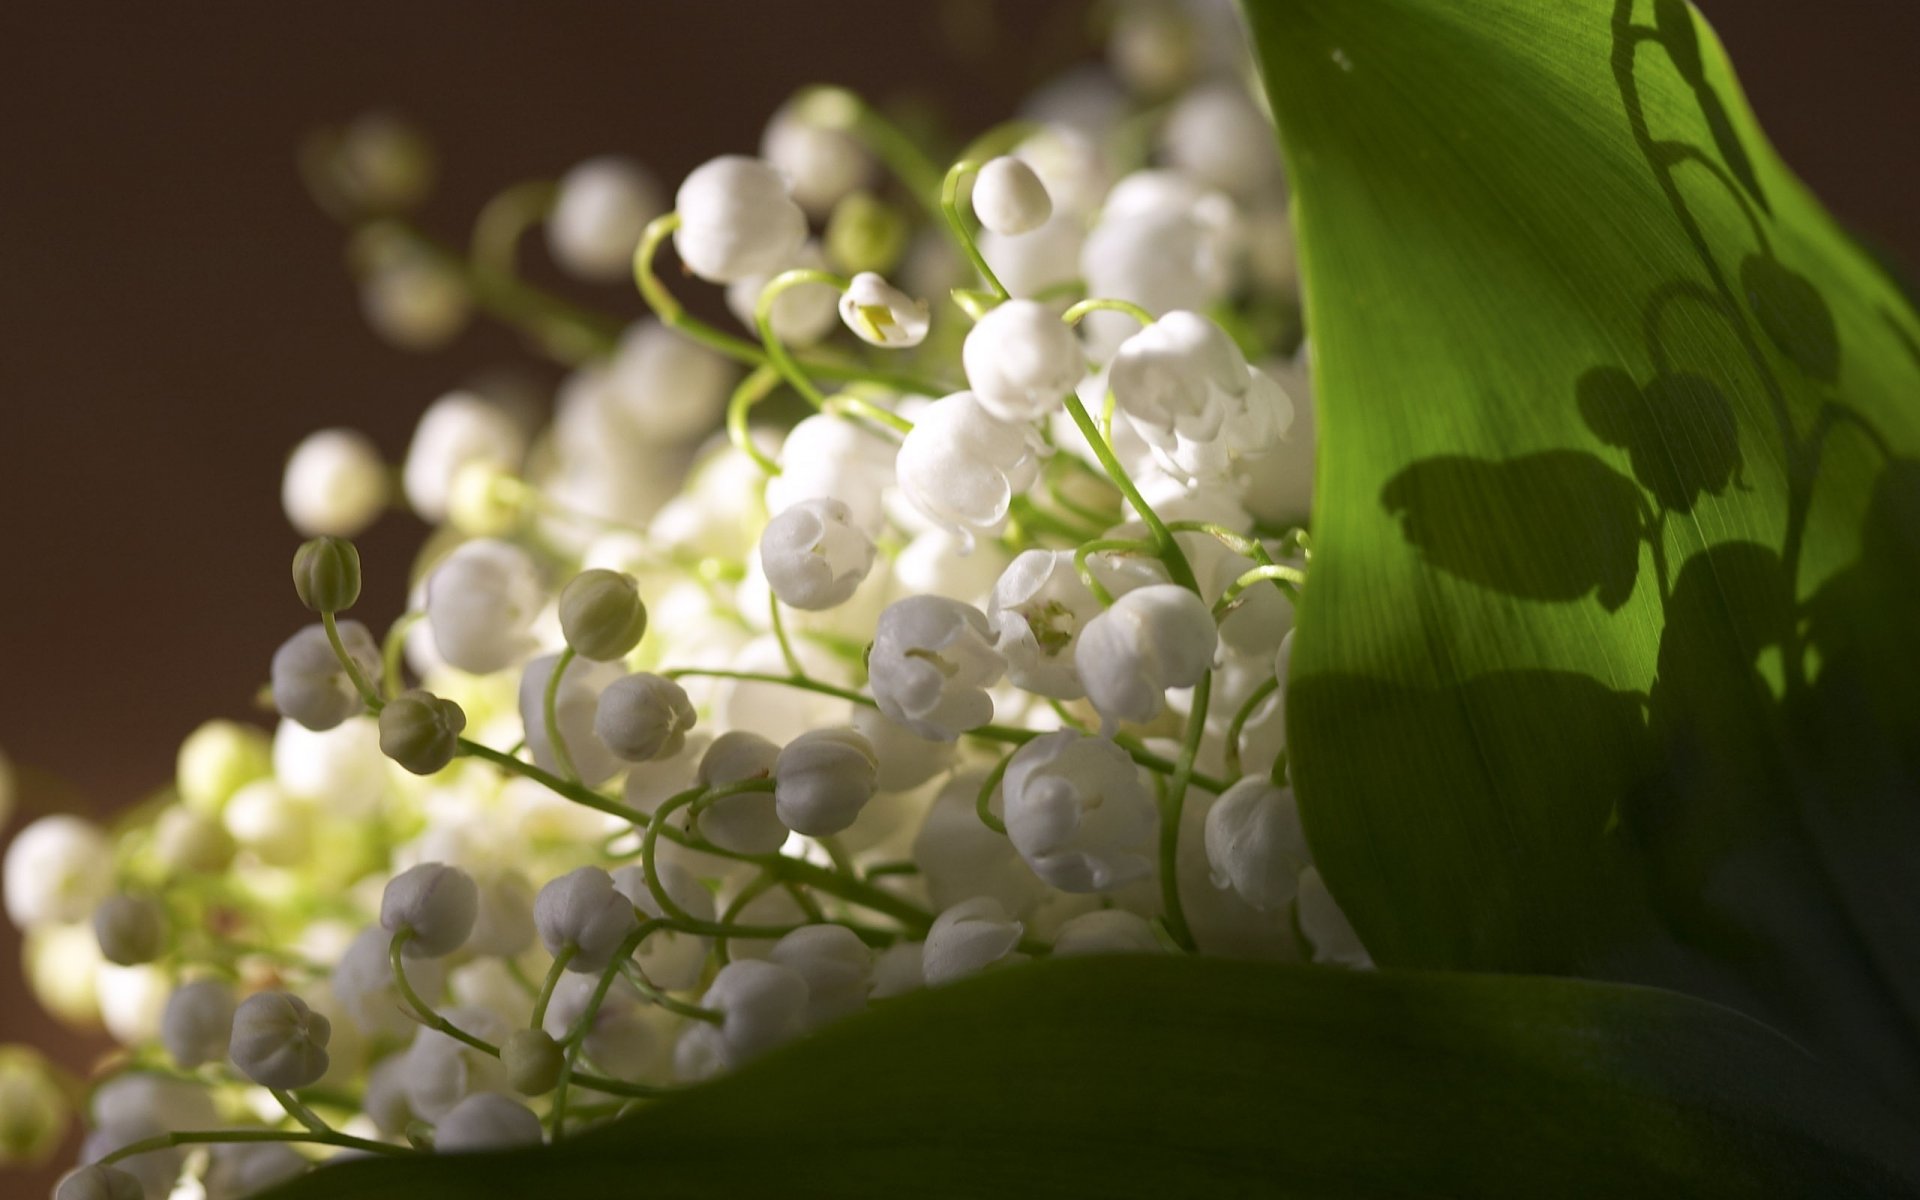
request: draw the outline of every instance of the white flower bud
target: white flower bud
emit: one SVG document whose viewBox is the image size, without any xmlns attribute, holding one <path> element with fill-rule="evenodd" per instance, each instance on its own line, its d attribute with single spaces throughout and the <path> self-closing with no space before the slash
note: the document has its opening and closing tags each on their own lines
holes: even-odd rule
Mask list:
<svg viewBox="0 0 1920 1200">
<path fill-rule="evenodd" d="M 330 730 L 363 710 L 365 702 L 339 660 L 322 624 L 307 625 L 281 645 L 274 655 L 271 666 L 272 694 L 277 710 L 312 731 Z M 369 685 L 377 688 L 381 673 L 381 651 L 367 628 L 355 620 L 336 622 L 341 644 Z"/>
<path fill-rule="evenodd" d="M 647 610 L 638 593 L 637 582 L 630 574 L 594 567 L 575 575 L 561 591 L 558 607 L 559 621 L 568 645 L 582 657 L 596 661 L 609 662 L 622 659 L 637 646 L 647 627 Z"/>
<path fill-rule="evenodd" d="M 648 443 L 683 443 L 710 433 L 720 419 L 737 375 L 734 367 L 714 351 L 682 335 L 654 318 L 637 321 L 626 330 L 604 380 L 610 404 L 624 423 L 630 453 L 612 460 L 619 471 L 630 474 L 637 465 L 632 458 Z M 608 448 L 601 445 L 590 448 L 603 453 Z"/>
<path fill-rule="evenodd" d="M 1153 799 L 1135 762 L 1111 741 L 1063 730 L 1032 740 L 1013 754 L 1001 786 L 1009 839 L 1035 873 L 1054 888 L 1075 893 L 1107 891 L 1152 875 L 1151 844 L 1157 821 Z"/>
<path fill-rule="evenodd" d="M 406 1056 L 404 1052 L 391 1054 L 381 1059 L 369 1070 L 361 1106 L 363 1111 L 379 1132 L 388 1137 L 400 1136 L 415 1118 L 405 1087 L 407 1070 Z"/>
<path fill-rule="evenodd" d="M 555 723 L 579 780 L 588 787 L 598 786 L 617 773 L 621 762 L 596 732 L 596 721 L 601 693 L 622 676 L 618 666 L 574 657 L 563 671 L 554 707 Z M 548 735 L 545 717 L 545 692 L 561 656 L 549 653 L 527 662 L 518 691 L 519 712 L 525 733 L 526 746 L 537 766 L 558 774 L 563 768 Z"/>
<path fill-rule="evenodd" d="M 553 208 L 546 221 L 547 240 L 554 259 L 569 273 L 592 282 L 624 280 L 632 271 L 632 258 L 647 224 L 667 210 L 659 183 L 643 166 L 624 156 L 606 155 L 585 160 L 568 170 L 560 181 Z"/>
<path fill-rule="evenodd" d="M 381 751 L 414 775 L 431 775 L 445 768 L 459 752 L 458 739 L 466 725 L 465 713 L 455 701 L 439 697 L 423 689 L 410 689 L 385 703 L 378 718 Z"/>
<path fill-rule="evenodd" d="M 308 804 L 291 796 L 275 779 L 258 779 L 239 789 L 227 802 L 219 817 L 237 845 L 250 851 L 267 865 L 285 867 L 304 865 L 311 853 L 314 828 L 313 812 Z"/>
<path fill-rule="evenodd" d="M 248 998 L 236 1008 L 229 1048 L 230 1059 L 240 1071 L 255 1082 L 269 1088 L 290 1089 L 308 1086 L 323 1077 L 329 1065 L 327 1049 L 332 1024 L 298 997 L 284 992 L 262 992 Z"/>
<path fill-rule="evenodd" d="M 617 758 L 630 762 L 644 762 L 678 755 L 698 718 L 686 691 L 675 681 L 649 673 L 635 673 L 611 682 L 599 696 L 594 721 L 594 733 Z"/>
<path fill-rule="evenodd" d="M 512 1031 L 501 1045 L 501 1060 L 511 1086 L 523 1095 L 536 1096 L 545 1094 L 555 1087 L 565 1067 L 565 1056 L 556 1040 L 543 1029 L 518 1028 Z"/>
<path fill-rule="evenodd" d="M 776 811 L 782 823 L 794 831 L 812 837 L 830 836 L 849 828 L 876 791 L 878 763 L 872 745 L 855 730 L 829 728 L 806 732 L 781 749 L 774 765 Z"/>
<path fill-rule="evenodd" d="M 962 352 L 963 364 L 972 393 L 989 416 L 1005 422 L 1034 421 L 1045 417 L 1058 407 L 1086 373 L 1084 353 L 1073 332 L 1050 307 L 1034 300 L 1016 299 L 1003 302 L 983 316 L 966 337 Z"/>
<path fill-rule="evenodd" d="M 1265 454 L 1276 445 L 1293 421 L 1293 403 L 1271 378 L 1250 366 L 1219 325 L 1193 312 L 1173 311 L 1128 338 L 1115 353 L 1109 377 L 1115 405 L 1169 467 L 1197 478 L 1223 478 L 1240 458 Z"/>
<path fill-rule="evenodd" d="M 309 435 L 298 444 L 287 461 L 282 480 L 281 503 L 292 526 L 304 536 L 332 535 L 343 537 L 356 537 L 381 514 L 389 498 L 389 476 L 378 449 L 365 435 L 350 429 L 325 429 Z"/>
<path fill-rule="evenodd" d="M 1244 198 L 1273 183 L 1279 175 L 1279 156 L 1272 126 L 1242 84 L 1227 80 L 1204 83 L 1187 91 L 1174 105 L 1161 128 L 1158 140 L 1169 164 L 1207 184 Z"/>
<path fill-rule="evenodd" d="M 1024 925 L 1010 918 L 1000 902 L 989 897 L 977 897 L 961 902 L 941 912 L 929 930 L 922 953 L 923 975 L 928 986 L 939 986 L 976 973 L 1013 955 L 1024 932 Z"/>
<path fill-rule="evenodd" d="M 1013 497 L 1033 485 L 1038 476 L 1040 451 L 1045 448 L 1031 428 L 998 420 L 972 392 L 959 392 L 932 403 L 916 418 L 915 426 L 899 447 L 894 467 L 899 487 L 911 504 L 931 522 L 958 535 L 969 548 L 974 533 L 996 534 L 1003 528 Z"/>
<path fill-rule="evenodd" d="M 474 927 L 478 908 L 478 887 L 472 878 L 459 868 L 429 861 L 410 868 L 388 882 L 382 895 L 380 924 L 390 935 L 408 931 L 412 934 L 403 946 L 403 953 L 409 957 L 440 958 L 462 947 Z"/>
<path fill-rule="evenodd" d="M 1173 584 L 1153 584 L 1130 591 L 1085 625 L 1075 651 L 1075 664 L 1090 700 L 1107 723 L 1151 721 L 1164 708 L 1166 689 L 1196 685 L 1211 667 L 1219 636 L 1209 606 L 1197 594 Z"/>
<path fill-rule="evenodd" d="M 469 1096 L 444 1115 L 434 1128 L 434 1148 L 437 1153 L 469 1153 L 498 1151 L 541 1144 L 543 1132 L 539 1118 L 526 1106 L 500 1093 L 482 1092 Z"/>
<path fill-rule="evenodd" d="M 850 509 L 838 500 L 820 498 L 802 500 L 773 517 L 762 533 L 759 548 L 760 562 L 772 592 L 783 604 L 805 611 L 823 611 L 845 603 L 869 574 L 876 550 L 866 535 L 853 525 Z"/>
<path fill-rule="evenodd" d="M 104 833 L 94 824 L 78 817 L 63 814 L 41 817 L 23 828 L 8 847 L 0 871 L 7 916 L 17 928 L 26 929 L 43 924 L 83 921 L 112 888 L 111 874 L 100 867 L 112 859 L 112 848 Z"/>
<path fill-rule="evenodd" d="M 776 515 L 808 498 L 831 498 L 848 506 L 852 524 L 870 537 L 877 536 L 885 522 L 881 496 L 894 483 L 895 445 L 853 421 L 829 414 L 817 414 L 801 420 L 788 434 L 780 453 L 781 473 L 765 482 L 765 502 L 769 513 Z"/>
<path fill-rule="evenodd" d="M 852 930 L 842 925 L 812 924 L 796 929 L 776 941 L 767 960 L 795 971 L 808 985 L 808 1001 L 804 1021 L 811 1029 L 865 1009 L 873 980 L 873 953 Z"/>
<path fill-rule="evenodd" d="M 271 745 L 259 729 L 228 720 L 216 719 L 203 722 L 182 743 L 177 754 L 175 784 L 182 803 L 198 811 L 217 812 L 241 787 L 272 773 Z"/>
<path fill-rule="evenodd" d="M 1051 200 L 1043 183 L 1032 167 L 1020 159 L 1003 155 L 989 161 L 980 168 L 975 179 L 972 194 L 972 207 L 982 226 L 1000 235 L 1019 235 L 1036 229 L 1048 222 L 1053 210 Z"/>
<path fill-rule="evenodd" d="M 530 947 L 535 937 L 533 914 L 534 891 L 524 875 L 510 868 L 483 873 L 476 879 L 477 901 L 475 925 L 467 941 L 467 948 L 476 955 L 514 958 Z"/>
<path fill-rule="evenodd" d="M 70 1171 L 59 1180 L 53 1194 L 53 1200 L 145 1200 L 146 1194 L 144 1184 L 140 1178 L 118 1167 L 87 1164 Z"/>
<path fill-rule="evenodd" d="M 108 897 L 94 911 L 92 925 L 103 956 L 108 962 L 120 965 L 133 965 L 149 962 L 158 956 L 164 945 L 166 930 L 164 912 L 152 899 L 121 894 Z"/>
<path fill-rule="evenodd" d="M 305 1173 L 310 1167 L 309 1161 L 290 1146 L 276 1143 L 216 1145 L 203 1183 L 207 1200 L 241 1200 L 262 1195 L 278 1185 Z"/>
<path fill-rule="evenodd" d="M 807 231 L 806 216 L 790 195 L 784 178 L 764 161 L 743 156 L 727 155 L 710 160 L 687 175 L 675 197 L 675 209 L 683 220 L 674 235 L 675 249 L 690 272 L 717 284 L 775 272 L 803 245 Z"/>
<path fill-rule="evenodd" d="M 681 991 L 695 986 L 703 973 L 711 938 L 674 929 L 657 929 L 649 934 L 635 955 L 635 961 L 651 984 L 668 991 Z M 655 866 L 663 890 L 679 908 L 700 921 L 715 921 L 717 914 L 715 896 L 693 872 L 679 862 L 656 860 Z M 667 915 L 647 884 L 644 865 L 632 864 L 612 872 L 614 886 L 637 909 L 651 917 L 659 918 Z"/>
<path fill-rule="evenodd" d="M 705 809 L 699 817 L 699 831 L 716 845 L 736 853 L 767 854 L 775 852 L 784 844 L 790 832 L 778 816 L 775 796 L 769 792 L 748 792 L 723 798 Z M 696 780 L 702 786 L 711 788 L 771 776 L 780 748 L 763 737 L 737 729 L 718 736 L 708 748 L 699 765 Z"/>
<path fill-rule="evenodd" d="M 470 298 L 464 282 L 457 274 L 415 252 L 391 253 L 362 279 L 360 293 L 361 309 L 370 326 L 380 336 L 402 349 L 429 350 L 444 345 L 465 327 L 471 312 Z"/>
<path fill-rule="evenodd" d="M 397 1036 L 415 1027 L 393 975 L 390 951 L 391 935 L 377 925 L 362 930 L 336 963 L 331 978 L 331 990 L 351 1023 L 363 1034 Z M 403 959 L 403 965 L 409 987 L 428 1004 L 434 1003 L 445 986 L 445 967 L 439 959 Z"/>
<path fill-rule="evenodd" d="M 993 719 L 993 703 L 986 690 L 1004 674 L 1005 661 L 992 646 L 987 618 L 977 608 L 941 597 L 913 596 L 895 602 L 881 614 L 869 663 L 870 684 L 880 711 L 922 737 L 950 742 Z"/>
<path fill-rule="evenodd" d="M 153 825 L 153 852 L 160 865 L 171 875 L 216 874 L 226 869 L 236 850 L 234 840 L 218 819 L 180 806 L 168 806 L 161 811 Z"/>
<path fill-rule="evenodd" d="M 498 1059 L 438 1030 L 422 1027 L 405 1053 L 406 1072 L 403 1081 L 409 1107 L 420 1117 L 433 1122 L 441 1119 L 464 1099 L 477 1093 L 500 1092 L 508 1088 L 507 1071 Z M 464 1005 L 444 1009 L 440 1015 L 450 1024 L 465 1033 L 498 1046 L 510 1032 L 505 1019 L 485 1008 Z"/>
<path fill-rule="evenodd" d="M 171 1132 L 207 1127 L 216 1123 L 218 1118 L 212 1095 L 203 1084 L 139 1072 L 130 1072 L 104 1080 L 92 1094 L 88 1113 L 95 1126 L 128 1128 L 143 1124 Z"/>
<path fill-rule="evenodd" d="M 886 348 L 906 348 L 918 345 L 926 338 L 930 325 L 930 310 L 926 300 L 916 300 L 892 286 L 881 275 L 863 271 L 853 277 L 848 288 L 838 298 L 838 310 L 843 324 L 864 342 Z"/>
<path fill-rule="evenodd" d="M 1081 914 L 1062 923 L 1054 936 L 1052 953 L 1055 958 L 1102 954 L 1164 953 L 1164 949 L 1143 917 L 1122 909 L 1102 909 Z"/>
<path fill-rule="evenodd" d="M 1291 788 L 1278 788 L 1259 776 L 1241 779 L 1220 796 L 1207 813 L 1204 838 L 1213 886 L 1234 891 L 1251 906 L 1262 911 L 1279 911 L 1294 899 L 1300 874 L 1312 861 Z"/>
<path fill-rule="evenodd" d="M 534 908 L 535 926 L 548 953 L 558 956 L 567 946 L 575 949 L 566 969 L 577 972 L 603 971 L 622 943 L 638 926 L 632 903 L 615 889 L 608 871 L 587 865 L 546 883 L 537 895 Z"/>
<path fill-rule="evenodd" d="M 762 156 L 788 181 L 794 198 L 811 216 L 825 216 L 842 197 L 867 183 L 873 165 L 862 145 L 847 133 L 811 120 L 802 105 L 788 103 L 775 112 L 764 131 L 760 149 Z"/>
<path fill-rule="evenodd" d="M 426 581 L 424 610 L 435 648 L 447 664 L 471 674 L 487 675 L 518 662 L 536 647 L 530 630 L 548 599 L 537 567 L 528 553 L 514 544 L 492 539 L 480 539 L 459 545 L 433 568 Z"/>
<path fill-rule="evenodd" d="M 701 1001 L 702 1007 L 722 1013 L 718 1053 L 726 1066 L 733 1068 L 797 1036 L 803 1031 L 809 996 L 807 981 L 792 969 L 769 961 L 749 959 L 732 961 L 718 972 Z"/>
<path fill-rule="evenodd" d="M 872 746 L 877 764 L 876 786 L 880 792 L 900 792 L 918 787 L 950 767 L 958 750 L 954 742 L 924 738 L 875 708 L 856 704 L 849 722 Z"/>
<path fill-rule="evenodd" d="M 436 523 L 446 519 L 454 484 L 463 467 L 482 462 L 510 471 L 518 468 L 526 449 L 526 436 L 520 424 L 500 406 L 467 392 L 454 392 L 441 397 L 428 407 L 417 426 L 402 469 L 402 485 L 409 504 L 422 519 Z"/>
<path fill-rule="evenodd" d="M 611 986 L 582 1039 L 582 1050 L 592 1066 L 614 1077 L 629 1080 L 647 1077 L 662 1066 L 668 1049 L 656 1009 L 646 1003 L 632 983 L 619 977 Z M 556 987 L 545 1018 L 544 1032 L 555 1038 L 564 1037 L 584 1019 L 600 980 L 595 976 L 569 973 Z"/>
<path fill-rule="evenodd" d="M 1299 876 L 1296 909 L 1300 929 L 1312 946 L 1313 961 L 1359 968 L 1372 967 L 1372 960 L 1352 925 L 1332 895 L 1317 867 L 1309 866 Z"/>
<path fill-rule="evenodd" d="M 1029 691 L 1062 700 L 1077 699 L 1085 694 L 1074 663 L 1074 652 L 1082 627 L 1102 609 L 1075 569 L 1073 552 L 1030 549 L 1017 556 L 997 580 L 986 613 L 996 636 L 996 648 L 1007 660 L 1009 681 Z"/>
<path fill-rule="evenodd" d="M 789 347 L 804 348 L 819 342 L 835 325 L 838 314 L 839 293 L 832 286 L 817 282 L 805 282 L 784 287 L 773 301 L 770 318 L 775 337 Z M 801 269 L 826 270 L 826 258 L 817 243 L 810 241 L 775 271 L 736 280 L 726 287 L 727 307 L 745 327 L 757 331 L 758 307 L 765 287 L 782 272 Z"/>
<path fill-rule="evenodd" d="M 161 1043 L 178 1067 L 187 1071 L 224 1058 L 231 1039 L 236 1002 L 230 986 L 217 979 L 202 979 L 180 985 L 169 997 L 163 1011 L 160 1033 Z"/>
</svg>

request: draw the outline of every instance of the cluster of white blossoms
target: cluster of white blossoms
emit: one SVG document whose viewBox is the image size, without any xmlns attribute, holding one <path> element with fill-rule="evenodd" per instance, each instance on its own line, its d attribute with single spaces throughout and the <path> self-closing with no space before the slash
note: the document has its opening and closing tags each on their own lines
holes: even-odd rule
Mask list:
<svg viewBox="0 0 1920 1200">
<path fill-rule="evenodd" d="M 43 816 L 15 837 L 4 859 L 5 911 L 27 934 L 34 985 L 54 1012 L 100 1023 L 123 1047 L 93 1082 L 83 1162 L 59 1197 L 245 1196 L 333 1155 L 447 1153 L 556 1139 L 904 994 L 1051 955 L 1204 953 L 1365 966 L 1368 959 L 1315 870 L 1288 782 L 1283 715 L 1294 603 L 1309 580 L 1310 424 L 1288 230 L 1276 145 L 1211 5 L 1123 5 L 1108 67 L 1065 77 L 940 169 L 862 100 L 836 88 L 804 91 L 775 115 L 758 155 L 714 158 L 668 195 L 636 162 L 600 157 L 490 204 L 471 261 L 430 242 L 397 217 L 422 174 L 416 142 L 377 122 L 334 138 L 332 167 L 313 172 L 331 208 L 356 213 L 368 318 L 398 344 L 432 346 L 488 311 L 570 366 L 544 423 L 522 392 L 483 380 L 432 402 L 397 465 L 350 429 L 314 433 L 287 462 L 283 506 L 304 537 L 292 574 L 312 618 L 271 657 L 275 729 L 211 721 L 181 747 L 175 787 L 110 831 L 75 816 Z M 406 611 L 383 628 L 363 624 L 357 534 L 395 506 L 434 525 L 408 582 L 369 579 Z M 626 328 L 515 276 L 515 243 L 540 226 L 556 265 L 587 282 L 631 273 L 651 312 Z M 684 309 L 657 262 L 668 250 L 741 321 L 728 331 Z M 24 1084 L 0 1061 L 0 1109 L 45 1101 Z"/>
</svg>

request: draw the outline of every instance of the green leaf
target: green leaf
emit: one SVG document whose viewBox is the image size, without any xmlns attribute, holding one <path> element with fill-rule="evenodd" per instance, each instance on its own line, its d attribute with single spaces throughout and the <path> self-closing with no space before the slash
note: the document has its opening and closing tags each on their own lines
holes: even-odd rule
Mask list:
<svg viewBox="0 0 1920 1200">
<path fill-rule="evenodd" d="M 1682 0 L 1246 0 L 1295 193 L 1320 424 L 1313 573 L 1302 611 L 1288 707 L 1294 770 L 1308 832 L 1329 884 L 1382 964 L 1581 975 L 1670 986 L 1738 1007 L 1871 1078 L 1910 1113 L 1920 1112 L 1920 457 L 1920 318 L 1775 157 L 1741 97 L 1721 47 Z"/>
<path fill-rule="evenodd" d="M 1905 1126 L 1778 1035 L 1729 1010 L 1654 990 L 1553 979 L 1362 973 L 1208 960 L 1109 958 L 1039 963 L 891 1002 L 712 1084 L 651 1104 L 620 1124 L 540 1150 L 462 1157 L 367 1161 L 326 1168 L 274 1194 L 275 1200 L 430 1200 L 490 1196 L 1024 1196 L 1162 1197 L 1195 1195 L 1620 1197 L 1625 1196 L 1910 1195 L 1920 1191 L 1920 1157 Z"/>
</svg>

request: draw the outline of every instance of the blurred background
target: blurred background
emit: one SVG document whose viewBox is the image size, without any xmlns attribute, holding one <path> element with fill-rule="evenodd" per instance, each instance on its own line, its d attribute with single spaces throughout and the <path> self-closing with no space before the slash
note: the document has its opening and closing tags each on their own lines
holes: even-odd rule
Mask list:
<svg viewBox="0 0 1920 1200">
<path fill-rule="evenodd" d="M 56 807 L 107 815 L 169 782 L 179 740 L 208 716 L 251 717 L 273 648 L 304 621 L 286 567 L 296 540 L 277 502 L 282 459 L 301 436 L 325 425 L 361 428 L 396 462 L 423 406 L 486 367 L 531 361 L 516 337 L 480 319 L 447 350 L 415 356 L 388 347 L 362 321 L 341 230 L 312 204 L 295 169 L 296 146 L 311 128 L 379 106 L 406 115 L 434 139 L 441 175 L 425 223 L 456 238 L 495 191 L 607 151 L 633 153 L 671 187 L 690 167 L 719 152 L 753 152 L 767 115 L 801 83 L 838 81 L 879 100 L 935 106 L 965 135 L 1003 119 L 1034 85 L 1097 48 L 1098 4 L 1027 0 L 636 3 L 554 0 L 538 4 L 346 0 L 299 10 L 234 0 L 185 6 L 20 2 L 0 7 L 0 329 L 0 746 L 12 760 L 20 793 L 13 822 Z M 1920 208 L 1914 204 L 1920 96 L 1911 68 L 1920 15 L 1914 0 L 1698 0 L 1739 64 L 1749 97 L 1779 150 L 1846 223 L 1908 264 L 1920 261 Z M 43 1015 L 21 985 L 17 937 L 0 921 L 0 1039 L 57 1047 L 68 1065 L 83 1067 L 94 1045 Z M 393 516 L 362 540 L 371 613 L 395 614 L 422 526 Z M 53 1177 L 0 1174 L 0 1193 L 41 1195 Z M 611 313 L 638 314 L 638 297 L 614 287 L 591 299 Z"/>
</svg>

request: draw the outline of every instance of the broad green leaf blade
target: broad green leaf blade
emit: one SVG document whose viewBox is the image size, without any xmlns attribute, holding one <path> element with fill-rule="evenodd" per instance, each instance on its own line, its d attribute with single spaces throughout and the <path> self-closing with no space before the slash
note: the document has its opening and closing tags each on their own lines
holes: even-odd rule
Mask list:
<svg viewBox="0 0 1920 1200">
<path fill-rule="evenodd" d="M 1672 986 L 1737 1006 L 1871 1077 L 1910 1112 L 1920 1112 L 1920 470 L 1920 318 L 1773 155 L 1743 102 L 1721 48 L 1682 0 L 1245 0 L 1295 190 L 1320 421 L 1314 572 L 1291 670 L 1290 741 L 1307 828 L 1324 873 L 1378 961 L 1391 965 L 1575 974 Z"/>
<path fill-rule="evenodd" d="M 502 1196 L 1131 1197 L 1222 1195 L 1528 1197 L 1910 1195 L 1920 1189 L 1920 1162 L 1904 1125 L 1784 1039 L 1736 1013 L 1666 992 L 1555 979 L 1375 974 L 1206 960 L 1115 958 L 1041 963 L 893 1002 L 713 1084 L 653 1104 L 622 1123 L 542 1151 L 458 1158 L 366 1161 L 325 1169 L 275 1194 L 276 1200 L 426 1200 Z"/>
</svg>

